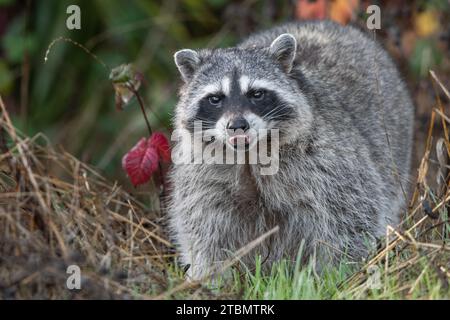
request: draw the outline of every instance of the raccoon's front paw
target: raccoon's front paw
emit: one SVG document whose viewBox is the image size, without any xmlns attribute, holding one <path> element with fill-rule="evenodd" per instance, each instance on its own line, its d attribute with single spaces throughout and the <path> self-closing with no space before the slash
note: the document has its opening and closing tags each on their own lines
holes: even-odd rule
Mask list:
<svg viewBox="0 0 450 320">
<path fill-rule="evenodd" d="M 226 283 L 230 282 L 233 278 L 233 273 L 232 268 L 226 268 L 224 269 L 222 263 L 216 263 L 214 268 L 212 265 L 206 266 L 201 266 L 197 265 L 192 268 L 191 266 L 185 268 L 185 279 L 190 282 L 199 282 L 206 283 L 214 287 L 219 287 Z"/>
<path fill-rule="evenodd" d="M 190 282 L 201 282 L 206 281 L 213 277 L 214 272 L 213 268 L 209 268 L 205 265 L 199 264 L 187 264 L 184 269 L 185 273 L 185 279 Z"/>
</svg>

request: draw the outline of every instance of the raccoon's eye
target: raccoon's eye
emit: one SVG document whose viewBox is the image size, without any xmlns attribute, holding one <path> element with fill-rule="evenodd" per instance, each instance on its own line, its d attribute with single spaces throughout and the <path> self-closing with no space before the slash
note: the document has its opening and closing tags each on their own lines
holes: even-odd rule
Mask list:
<svg viewBox="0 0 450 320">
<path fill-rule="evenodd" d="M 217 105 L 222 101 L 223 97 L 222 95 L 210 95 L 208 98 L 209 103 L 213 105 Z"/>
<path fill-rule="evenodd" d="M 249 93 L 249 98 L 255 101 L 259 101 L 263 99 L 264 99 L 265 94 L 264 90 L 254 90 Z"/>
</svg>

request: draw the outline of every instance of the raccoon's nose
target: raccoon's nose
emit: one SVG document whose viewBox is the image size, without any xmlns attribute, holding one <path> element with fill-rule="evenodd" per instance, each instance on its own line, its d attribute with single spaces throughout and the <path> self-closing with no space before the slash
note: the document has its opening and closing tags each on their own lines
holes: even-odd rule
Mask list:
<svg viewBox="0 0 450 320">
<path fill-rule="evenodd" d="M 249 123 L 248 122 L 245 118 L 242 117 L 231 120 L 227 125 L 227 129 L 235 130 L 240 129 L 244 131 L 247 131 L 250 127 Z"/>
</svg>

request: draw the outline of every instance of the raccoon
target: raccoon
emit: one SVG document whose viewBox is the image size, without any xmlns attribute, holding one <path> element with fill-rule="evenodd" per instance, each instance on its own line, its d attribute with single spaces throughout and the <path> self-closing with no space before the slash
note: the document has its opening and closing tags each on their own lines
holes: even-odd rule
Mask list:
<svg viewBox="0 0 450 320">
<path fill-rule="evenodd" d="M 319 270 L 328 265 L 334 265 L 345 259 L 356 262 L 364 258 L 375 241 L 385 234 L 387 225 L 396 226 L 407 198 L 412 143 L 414 108 L 406 87 L 391 59 L 381 46 L 367 34 L 353 27 L 341 26 L 331 22 L 303 22 L 286 24 L 252 35 L 235 47 L 197 50 L 184 49 L 175 53 L 174 59 L 183 81 L 174 117 L 174 128 L 186 130 L 194 136 L 193 122 L 203 120 L 203 130 L 212 132 L 213 139 L 202 144 L 203 148 L 212 143 L 231 148 L 234 134 L 238 129 L 246 144 L 259 141 L 257 135 L 245 134 L 252 129 L 277 129 L 279 133 L 278 170 L 274 175 L 261 175 L 258 164 L 174 164 L 170 172 L 171 190 L 169 213 L 170 227 L 183 264 L 188 265 L 187 277 L 196 280 L 209 275 L 248 243 L 276 227 L 278 231 L 265 239 L 240 260 L 250 268 L 255 265 L 255 255 L 260 255 L 265 270 L 280 259 L 295 260 L 302 246 L 302 262 L 314 260 Z M 174 144 L 174 154 L 192 142 L 186 140 Z"/>
</svg>

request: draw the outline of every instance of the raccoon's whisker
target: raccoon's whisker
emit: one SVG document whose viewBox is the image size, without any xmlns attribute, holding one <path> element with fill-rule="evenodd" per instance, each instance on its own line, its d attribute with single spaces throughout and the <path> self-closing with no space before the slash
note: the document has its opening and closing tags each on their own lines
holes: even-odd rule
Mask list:
<svg viewBox="0 0 450 320">
<path fill-rule="evenodd" d="M 215 127 L 215 122 L 207 119 L 201 118 L 196 118 L 195 121 L 201 121 L 203 126 L 203 124 L 204 124 L 208 126 Z"/>
<path fill-rule="evenodd" d="M 280 118 L 287 115 L 289 113 L 284 111 L 286 110 L 279 110 L 279 112 L 277 112 L 271 115 L 269 119 L 267 120 L 271 120 Z"/>
<path fill-rule="evenodd" d="M 268 113 L 262 116 L 266 120 L 270 120 L 273 116 L 277 116 L 278 115 L 283 111 L 289 108 L 288 106 L 284 105 L 280 105 L 273 109 Z"/>
<path fill-rule="evenodd" d="M 276 109 L 274 109 L 269 112 L 270 113 L 265 114 L 261 117 L 263 117 L 263 119 L 269 120 L 268 119 L 279 110 Z"/>
<path fill-rule="evenodd" d="M 200 118 L 198 117 L 194 119 L 197 121 L 208 122 L 212 123 L 214 122 L 210 120 L 205 118 Z"/>
</svg>

